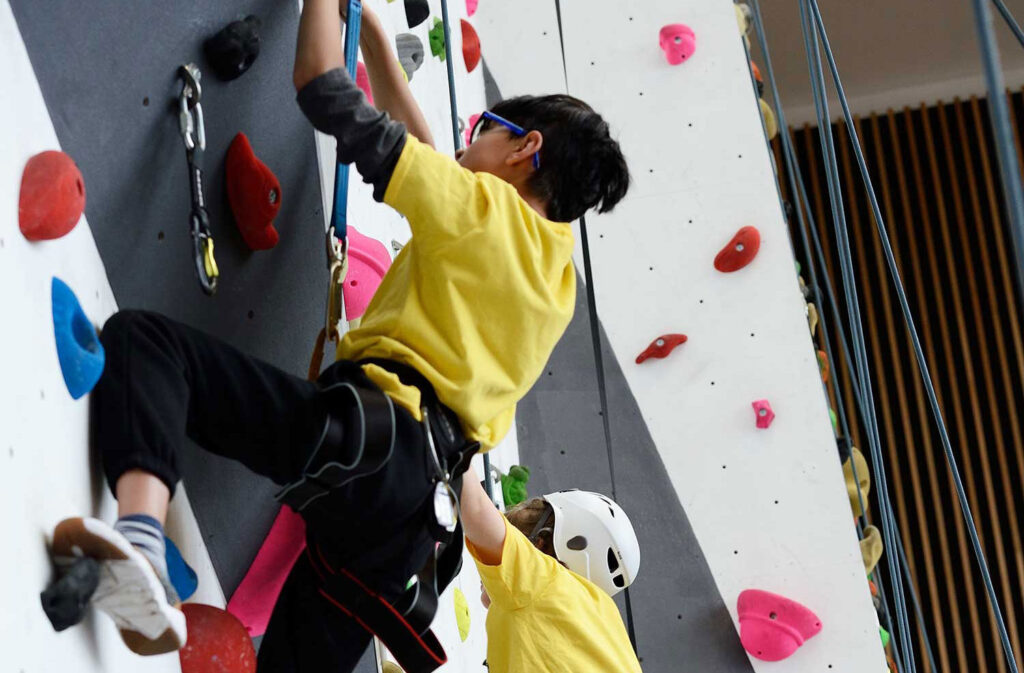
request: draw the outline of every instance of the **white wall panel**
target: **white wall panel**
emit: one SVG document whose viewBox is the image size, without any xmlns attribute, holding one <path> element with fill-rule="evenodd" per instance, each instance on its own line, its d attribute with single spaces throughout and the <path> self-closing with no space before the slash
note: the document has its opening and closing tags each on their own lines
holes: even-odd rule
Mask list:
<svg viewBox="0 0 1024 673">
<path fill-rule="evenodd" d="M 88 445 L 88 397 L 74 402 L 65 387 L 57 359 L 51 313 L 51 277 L 58 276 L 72 287 L 90 319 L 100 325 L 117 307 L 88 224 L 84 216 L 73 231 L 57 241 L 28 243 L 18 231 L 18 202 L 22 170 L 29 157 L 43 150 L 60 148 L 9 4 L 0 2 L 0 54 L 5 65 L 7 93 L 0 102 L 0 260 L 0 304 L 4 318 L 0 347 L 5 354 L 0 363 L 0 504 L 4 513 L 4 552 L 0 557 L 0 632 L 4 646 L 2 670 L 36 673 L 74 671 L 114 671 L 163 672 L 180 670 L 176 654 L 141 659 L 125 648 L 111 620 L 92 611 L 83 623 L 60 634 L 54 632 L 40 607 L 39 594 L 51 580 L 53 571 L 46 544 L 54 526 L 66 516 L 91 515 L 109 521 L 116 519 L 116 507 Z M 184 493 L 174 501 L 168 526 L 184 555 L 198 572 L 203 600 L 223 606 L 223 597 Z"/>
<path fill-rule="evenodd" d="M 562 1 L 568 91 L 590 102 L 613 126 L 626 154 L 635 180 L 630 196 L 611 214 L 588 217 L 599 315 L 723 596 L 735 619 L 736 597 L 747 587 L 785 594 L 813 609 L 824 623 L 823 631 L 783 664 L 754 663 L 755 670 L 880 672 L 886 670 L 833 436 L 794 268 L 794 261 L 731 3 L 726 0 L 653 0 L 629 7 L 606 0 Z M 758 226 L 762 236 L 761 252 L 750 266 L 734 275 L 715 272 L 711 260 L 741 226 Z M 669 67 L 658 46 L 658 30 L 667 23 L 687 23 L 697 34 L 697 52 L 685 64 Z M 667 359 L 634 365 L 633 358 L 660 333 L 688 333 L 690 340 Z M 770 430 L 756 430 L 751 401 L 769 398 L 777 415 Z"/>
</svg>

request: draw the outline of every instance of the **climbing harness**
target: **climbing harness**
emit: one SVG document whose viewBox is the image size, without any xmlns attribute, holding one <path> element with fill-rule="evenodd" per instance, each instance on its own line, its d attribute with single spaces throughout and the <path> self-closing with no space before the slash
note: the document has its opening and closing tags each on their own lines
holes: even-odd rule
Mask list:
<svg viewBox="0 0 1024 673">
<path fill-rule="evenodd" d="M 344 310 L 342 290 L 348 268 L 347 211 L 349 176 L 350 166 L 339 161 L 336 165 L 333 206 L 330 223 L 325 234 L 326 253 L 329 278 L 324 327 L 320 331 L 316 339 L 308 373 L 309 380 L 315 380 L 321 369 L 324 349 L 328 340 L 337 345 L 341 338 L 341 322 L 344 316 Z M 345 67 L 354 82 L 357 72 L 357 60 L 362 11 L 361 0 L 348 0 L 344 46 Z"/>
<path fill-rule="evenodd" d="M 205 131 L 201 101 L 201 72 L 195 64 L 188 63 L 179 67 L 178 75 L 182 82 L 182 90 L 179 96 L 179 126 L 185 147 L 188 164 L 191 195 L 190 228 L 196 270 L 201 287 L 207 295 L 215 294 L 219 272 L 214 254 L 214 241 L 212 237 L 202 184 L 203 162 L 206 144 Z"/>
<path fill-rule="evenodd" d="M 355 362 L 340 361 L 327 370 L 322 391 L 332 412 L 299 480 L 284 487 L 275 497 L 299 512 L 308 512 L 321 505 L 318 501 L 351 481 L 380 471 L 395 456 L 395 404 L 367 378 L 361 367 L 370 363 L 396 374 L 404 384 L 419 388 L 423 402 L 423 441 L 431 463 L 430 488 L 433 492 L 433 517 L 428 517 L 428 531 L 437 544 L 409 587 L 396 601 L 387 601 L 347 568 L 336 568 L 315 538 L 307 548 L 307 558 L 320 580 L 319 592 L 325 599 L 383 641 L 407 673 L 429 673 L 446 662 L 446 653 L 430 629 L 441 595 L 461 569 L 463 543 L 458 500 L 464 474 L 480 445 L 464 438 L 453 413 L 440 402 L 428 380 L 412 367 L 379 358 Z M 340 450 L 346 455 L 345 462 L 332 461 L 320 455 Z M 346 418 L 343 432 L 335 418 Z"/>
</svg>

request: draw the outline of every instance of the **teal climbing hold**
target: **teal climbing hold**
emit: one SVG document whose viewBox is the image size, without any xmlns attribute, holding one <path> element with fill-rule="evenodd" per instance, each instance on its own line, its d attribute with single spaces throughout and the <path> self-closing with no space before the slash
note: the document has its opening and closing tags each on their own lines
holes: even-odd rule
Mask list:
<svg viewBox="0 0 1024 673">
<path fill-rule="evenodd" d="M 169 578 L 180 600 L 185 601 L 194 594 L 198 586 L 198 578 L 196 572 L 189 566 L 172 540 L 165 536 L 165 556 Z"/>
<path fill-rule="evenodd" d="M 445 62 L 446 58 L 444 27 L 442 21 L 435 17 L 434 23 L 428 34 L 429 41 L 432 55 Z"/>
<path fill-rule="evenodd" d="M 79 399 L 90 391 L 100 379 L 105 363 L 105 354 L 94 326 L 85 314 L 71 288 L 55 276 L 52 281 L 51 290 L 52 314 L 58 359 L 66 386 L 73 399 Z"/>
<path fill-rule="evenodd" d="M 501 475 L 501 485 L 504 502 L 507 508 L 512 507 L 524 501 L 528 498 L 527 487 L 526 485 L 530 477 L 530 470 L 526 466 L 515 465 L 510 468 L 508 475 Z"/>
</svg>

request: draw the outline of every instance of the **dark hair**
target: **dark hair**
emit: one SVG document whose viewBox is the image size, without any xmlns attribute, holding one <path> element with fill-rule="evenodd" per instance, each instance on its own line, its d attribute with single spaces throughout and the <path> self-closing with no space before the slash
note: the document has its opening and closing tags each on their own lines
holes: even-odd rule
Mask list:
<svg viewBox="0 0 1024 673">
<path fill-rule="evenodd" d="M 543 135 L 544 141 L 540 156 L 540 168 L 532 177 L 528 185 L 532 192 L 547 203 L 548 216 L 555 221 L 568 222 L 578 218 L 591 208 L 597 207 L 598 212 L 608 212 L 626 195 L 630 181 L 629 171 L 618 142 L 610 136 L 609 127 L 603 118 L 584 102 L 569 95 L 557 94 L 544 96 L 520 96 L 502 101 L 491 109 L 494 113 L 529 130 L 537 130 Z M 481 131 L 490 127 L 487 120 Z"/>
</svg>

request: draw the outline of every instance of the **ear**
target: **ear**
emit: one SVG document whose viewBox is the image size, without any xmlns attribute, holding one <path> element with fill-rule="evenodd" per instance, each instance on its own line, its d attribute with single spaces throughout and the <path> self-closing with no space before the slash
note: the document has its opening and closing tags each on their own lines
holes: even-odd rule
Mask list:
<svg viewBox="0 0 1024 673">
<path fill-rule="evenodd" d="M 533 158 L 541 149 L 543 145 L 543 136 L 541 132 L 536 130 L 531 130 L 524 136 L 515 139 L 517 148 L 516 151 L 506 157 L 506 164 L 511 166 L 516 165 L 525 161 L 532 164 Z"/>
</svg>

